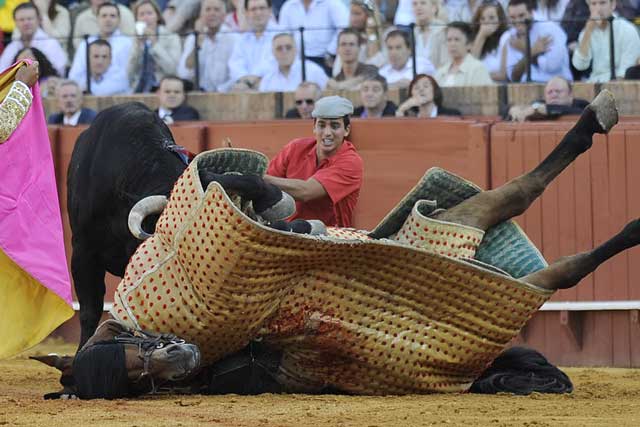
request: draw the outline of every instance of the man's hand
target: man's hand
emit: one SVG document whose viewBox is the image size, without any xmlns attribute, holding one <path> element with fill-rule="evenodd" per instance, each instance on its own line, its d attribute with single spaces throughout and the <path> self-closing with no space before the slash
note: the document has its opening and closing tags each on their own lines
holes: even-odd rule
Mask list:
<svg viewBox="0 0 640 427">
<path fill-rule="evenodd" d="M 29 65 L 24 65 L 20 67 L 16 73 L 16 77 L 15 79 L 24 83 L 28 86 L 31 87 L 38 81 L 39 77 L 39 65 L 37 61 L 35 61 Z"/>
<path fill-rule="evenodd" d="M 510 116 L 512 121 L 519 122 L 523 122 L 536 111 L 530 106 L 521 106 L 517 105 L 511 107 L 509 111 Z"/>
<path fill-rule="evenodd" d="M 534 58 L 547 52 L 549 49 L 553 40 L 551 36 L 545 36 L 538 38 L 534 44 L 531 49 L 531 54 Z"/>
</svg>

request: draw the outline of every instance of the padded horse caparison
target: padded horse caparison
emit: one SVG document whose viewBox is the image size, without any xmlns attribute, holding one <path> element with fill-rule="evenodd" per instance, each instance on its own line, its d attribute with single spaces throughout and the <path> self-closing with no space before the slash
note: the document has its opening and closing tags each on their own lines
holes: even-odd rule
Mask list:
<svg viewBox="0 0 640 427">
<path fill-rule="evenodd" d="M 363 394 L 401 394 L 466 390 L 492 359 L 496 357 L 552 293 L 497 271 L 505 271 L 517 278 L 545 265 L 544 260 L 518 227 L 510 222 L 500 228 L 498 237 L 490 229 L 478 247 L 478 230 L 456 229 L 457 225 L 444 223 L 438 232 L 444 241 L 463 230 L 462 246 L 472 245 L 471 253 L 483 253 L 485 242 L 509 242 L 495 245 L 481 260 L 510 259 L 512 265 L 500 265 L 494 270 L 435 252 L 435 238 L 423 239 L 428 218 L 416 206 L 402 219 L 399 230 L 378 240 L 355 230 L 329 229 L 329 236 L 308 236 L 270 229 L 248 218 L 232 201 L 221 186 L 215 182 L 203 189 L 198 178 L 198 164 L 202 161 L 210 164 L 218 158 L 239 156 L 233 163 L 240 166 L 244 151 L 216 150 L 199 154 L 176 183 L 167 206 L 158 222 L 155 235 L 138 247 L 115 294 L 112 315 L 132 327 L 172 333 L 200 347 L 204 365 L 210 365 L 244 348 L 252 339 L 261 339 L 263 344 L 283 353 L 275 379 L 288 391 L 314 392 L 329 386 L 347 392 Z M 460 182 L 468 198 L 472 185 L 437 168 L 426 174 Z M 404 242 L 396 240 L 405 224 L 418 224 Z M 433 199 L 441 206 L 438 194 Z"/>
</svg>

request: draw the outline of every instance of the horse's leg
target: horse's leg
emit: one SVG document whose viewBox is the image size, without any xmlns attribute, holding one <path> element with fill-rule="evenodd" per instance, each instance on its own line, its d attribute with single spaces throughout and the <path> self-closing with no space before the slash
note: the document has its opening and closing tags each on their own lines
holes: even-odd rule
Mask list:
<svg viewBox="0 0 640 427">
<path fill-rule="evenodd" d="M 201 170 L 199 174 L 203 187 L 206 188 L 210 182 L 214 181 L 220 183 L 226 191 L 237 193 L 243 198 L 252 201 L 255 212 L 269 220 L 286 218 L 295 212 L 293 199 L 274 185 L 265 182 L 261 177 L 253 175 L 218 174 L 210 172 L 206 170 Z"/>
<path fill-rule="evenodd" d="M 539 197 L 551 181 L 557 176 L 581 154 L 590 148 L 592 144 L 592 138 L 595 133 L 607 133 L 617 121 L 617 112 L 613 95 L 607 91 L 602 91 L 584 111 L 578 121 L 564 137 L 556 148 L 533 170 L 495 189 L 478 193 L 454 207 L 436 214 L 435 218 L 446 221 L 467 225 L 486 230 L 492 226 L 523 213 L 535 199 Z"/>
<path fill-rule="evenodd" d="M 602 263 L 617 254 L 640 243 L 640 219 L 636 219 L 625 226 L 623 230 L 607 241 L 593 250 L 571 256 L 562 258 L 545 268 L 536 272 L 523 277 L 522 280 L 540 287 L 553 290 L 569 288 L 575 286 L 583 277 L 592 272 Z"/>
</svg>

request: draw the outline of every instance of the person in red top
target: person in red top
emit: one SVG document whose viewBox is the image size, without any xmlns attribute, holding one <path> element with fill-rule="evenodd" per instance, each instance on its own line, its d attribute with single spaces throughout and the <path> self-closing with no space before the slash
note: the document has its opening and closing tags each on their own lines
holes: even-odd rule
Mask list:
<svg viewBox="0 0 640 427">
<path fill-rule="evenodd" d="M 318 100 L 312 113 L 314 120 L 314 137 L 296 139 L 288 143 L 270 163 L 264 179 L 290 194 L 296 201 L 296 213 L 289 219 L 317 219 L 329 226 L 353 227 L 353 213 L 358 200 L 363 177 L 363 162 L 352 143 L 345 139 L 350 133 L 350 116 L 353 112 L 353 104 L 348 100 L 338 96 L 330 96 Z"/>
</svg>

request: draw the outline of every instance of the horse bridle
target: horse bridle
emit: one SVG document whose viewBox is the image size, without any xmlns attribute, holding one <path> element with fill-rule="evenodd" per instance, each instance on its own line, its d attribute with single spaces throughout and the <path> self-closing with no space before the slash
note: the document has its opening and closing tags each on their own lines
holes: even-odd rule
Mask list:
<svg viewBox="0 0 640 427">
<path fill-rule="evenodd" d="M 150 365 L 153 352 L 170 344 L 184 344 L 186 341 L 171 334 L 160 334 L 158 335 L 141 331 L 125 332 L 113 338 L 117 343 L 135 345 L 138 347 L 138 358 L 143 361 L 143 369 L 139 376 L 131 382 L 136 385 L 141 383 L 143 379 L 148 378 L 151 384 L 151 394 L 156 393 L 157 389 L 156 382 L 150 371 Z"/>
</svg>

